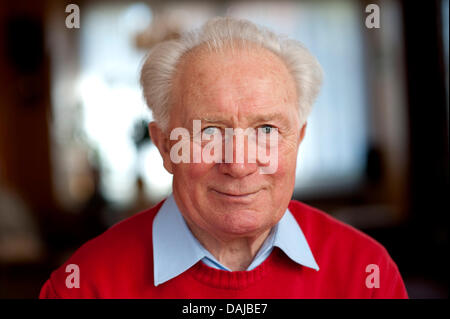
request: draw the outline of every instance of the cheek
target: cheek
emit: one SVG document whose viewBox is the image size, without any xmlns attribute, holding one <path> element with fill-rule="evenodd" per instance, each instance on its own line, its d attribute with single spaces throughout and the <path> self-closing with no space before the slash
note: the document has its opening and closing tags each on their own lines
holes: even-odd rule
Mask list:
<svg viewBox="0 0 450 319">
<path fill-rule="evenodd" d="M 188 185 L 190 188 L 199 185 L 204 184 L 210 177 L 211 172 L 213 169 L 214 163 L 208 164 L 210 163 L 182 163 L 174 165 L 174 175 L 173 173 L 174 178 L 177 177 L 179 183 L 182 179 L 183 184 Z"/>
<path fill-rule="evenodd" d="M 276 183 L 280 184 L 290 185 L 295 183 L 295 177 L 297 161 L 297 153 L 296 149 L 289 148 L 287 149 L 281 149 L 278 158 L 278 168 L 276 172 L 273 177 L 278 182 Z"/>
<path fill-rule="evenodd" d="M 286 162 L 280 161 L 278 165 L 278 169 L 276 173 L 271 176 L 273 187 L 274 185 L 273 191 L 278 194 L 282 196 L 284 194 L 288 194 L 292 186 L 295 182 L 295 167 L 293 170 L 291 164 Z"/>
</svg>

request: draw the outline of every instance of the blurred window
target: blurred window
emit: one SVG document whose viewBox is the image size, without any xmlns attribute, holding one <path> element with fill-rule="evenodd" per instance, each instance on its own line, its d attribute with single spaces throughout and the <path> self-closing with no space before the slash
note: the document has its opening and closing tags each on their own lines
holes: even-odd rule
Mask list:
<svg viewBox="0 0 450 319">
<path fill-rule="evenodd" d="M 358 184 L 364 173 L 367 148 L 367 110 L 366 91 L 364 75 L 362 30 L 365 17 L 361 13 L 362 7 L 355 1 L 306 1 L 304 2 L 280 2 L 243 3 L 232 5 L 228 11 L 231 15 L 249 19 L 259 24 L 264 25 L 279 33 L 288 35 L 302 42 L 318 59 L 324 69 L 324 84 L 309 119 L 305 138 L 299 150 L 296 179 L 296 192 L 300 196 L 319 196 L 325 192 L 352 188 Z"/>
</svg>

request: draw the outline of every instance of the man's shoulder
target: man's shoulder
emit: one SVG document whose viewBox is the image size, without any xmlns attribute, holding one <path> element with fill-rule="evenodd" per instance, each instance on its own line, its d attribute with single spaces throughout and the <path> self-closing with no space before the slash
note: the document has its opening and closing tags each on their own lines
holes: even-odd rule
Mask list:
<svg viewBox="0 0 450 319">
<path fill-rule="evenodd" d="M 290 201 L 289 209 L 302 230 L 318 265 L 324 282 L 332 283 L 337 290 L 339 295 L 360 298 L 408 298 L 407 294 L 397 266 L 383 245 L 371 237 L 359 230 L 334 218 L 328 214 L 298 201 Z M 367 283 L 368 278 L 372 280 L 370 274 L 379 279 L 378 289 L 370 289 Z"/>
<path fill-rule="evenodd" d="M 145 268 L 152 267 L 152 225 L 154 217 L 159 210 L 163 202 L 161 202 L 153 207 L 138 213 L 114 225 L 103 233 L 85 243 L 74 252 L 69 259 L 64 262 L 59 268 L 52 272 L 50 280 L 54 290 L 61 294 L 68 291 L 65 287 L 65 281 L 68 275 L 67 267 L 74 264 L 80 272 L 81 284 L 86 288 L 92 286 L 108 286 L 113 275 L 118 281 L 122 273 L 129 277 L 130 269 L 137 273 Z M 84 292 L 84 289 L 78 289 L 80 294 Z"/>
<path fill-rule="evenodd" d="M 363 250 L 374 255 L 389 256 L 384 246 L 376 240 L 368 235 L 352 226 L 341 221 L 333 217 L 329 214 L 299 201 L 292 200 L 289 205 L 289 209 L 301 228 L 309 244 L 313 246 L 317 252 L 323 247 L 332 247 L 341 254 L 345 251 L 352 252 Z"/>
<path fill-rule="evenodd" d="M 90 255 L 92 254 L 97 255 L 112 254 L 116 255 L 121 252 L 129 252 L 138 246 L 147 243 L 147 239 L 151 239 L 153 220 L 160 208 L 163 202 L 161 202 L 156 205 L 143 211 L 139 212 L 132 216 L 117 223 L 101 234 L 88 241 L 79 248 L 74 255 Z"/>
</svg>

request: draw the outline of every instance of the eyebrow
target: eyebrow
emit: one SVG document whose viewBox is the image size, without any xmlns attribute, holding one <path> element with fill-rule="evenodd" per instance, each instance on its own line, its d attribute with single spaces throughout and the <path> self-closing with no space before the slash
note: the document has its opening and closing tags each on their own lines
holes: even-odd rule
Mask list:
<svg viewBox="0 0 450 319">
<path fill-rule="evenodd" d="M 274 121 L 278 121 L 284 124 L 288 124 L 288 118 L 284 114 L 279 112 L 263 114 L 253 116 L 251 115 L 247 117 L 249 123 L 253 124 L 258 123 Z M 218 115 L 211 115 L 195 118 L 203 122 L 208 123 L 227 124 L 231 121 L 224 116 Z"/>
<path fill-rule="evenodd" d="M 228 120 L 222 117 L 201 117 L 197 119 L 201 120 L 202 122 L 213 123 L 221 123 L 226 124 L 227 121 L 228 123 Z"/>
<path fill-rule="evenodd" d="M 272 113 L 254 116 L 255 117 L 249 117 L 252 118 L 252 122 L 260 122 L 277 121 L 286 122 L 289 120 L 288 119 L 283 113 L 277 112 L 276 113 Z"/>
</svg>

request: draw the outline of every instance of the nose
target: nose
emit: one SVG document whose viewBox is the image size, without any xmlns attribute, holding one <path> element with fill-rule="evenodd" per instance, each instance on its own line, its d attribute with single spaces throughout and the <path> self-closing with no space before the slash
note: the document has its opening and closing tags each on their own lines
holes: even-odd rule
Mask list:
<svg viewBox="0 0 450 319">
<path fill-rule="evenodd" d="M 257 164 L 255 163 L 251 163 L 246 162 L 242 163 L 219 163 L 219 171 L 223 174 L 228 175 L 234 178 L 242 178 L 252 174 L 257 171 Z"/>
<path fill-rule="evenodd" d="M 258 168 L 258 164 L 256 163 L 256 159 L 254 154 L 256 150 L 254 145 L 249 146 L 249 141 L 247 137 L 244 138 L 238 142 L 237 136 L 233 136 L 233 138 L 226 139 L 225 144 L 225 154 L 223 154 L 222 162 L 218 164 L 219 166 L 219 171 L 223 174 L 227 175 L 234 178 L 242 178 L 252 174 L 256 172 Z M 229 154 L 229 150 L 232 150 L 232 154 Z M 232 157 L 232 161 L 227 160 Z"/>
</svg>

